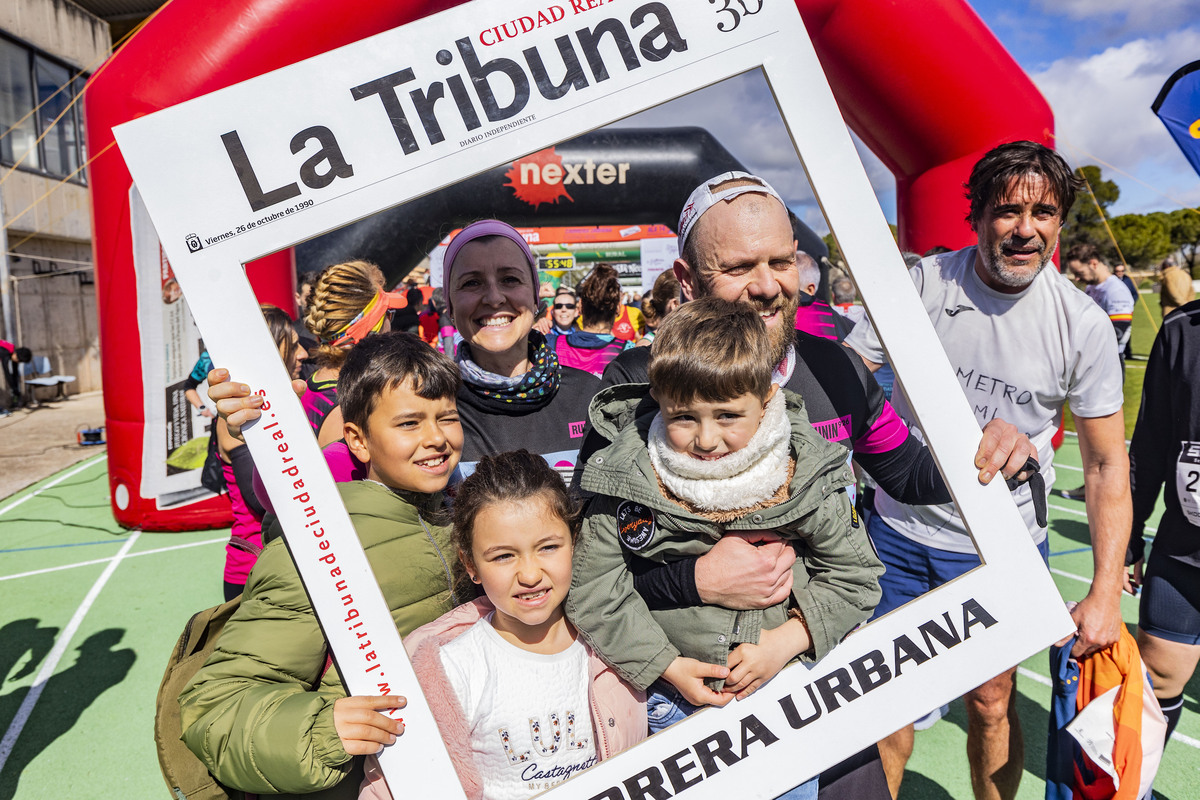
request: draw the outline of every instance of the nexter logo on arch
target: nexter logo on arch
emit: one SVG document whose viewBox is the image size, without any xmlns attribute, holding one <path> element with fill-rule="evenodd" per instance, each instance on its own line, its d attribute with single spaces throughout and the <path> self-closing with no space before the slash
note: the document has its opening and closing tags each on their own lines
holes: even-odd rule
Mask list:
<svg viewBox="0 0 1200 800">
<path fill-rule="evenodd" d="M 630 168 L 630 162 L 597 162 L 591 157 L 575 162 L 565 161 L 552 146 L 514 161 L 505 173 L 508 182 L 505 186 L 513 189 L 516 198 L 537 208 L 542 203 L 556 204 L 561 199 L 575 202 L 566 188 L 570 186 L 626 184 Z"/>
<path fill-rule="evenodd" d="M 563 160 L 554 153 L 554 148 L 549 148 L 551 159 L 529 157 L 513 162 L 516 172 L 517 183 L 524 186 L 544 184 L 551 185 L 561 184 L 567 186 L 574 184 L 582 185 L 603 184 L 626 184 L 630 162 L 596 162 L 590 157 L 581 162 L 574 163 Z"/>
</svg>

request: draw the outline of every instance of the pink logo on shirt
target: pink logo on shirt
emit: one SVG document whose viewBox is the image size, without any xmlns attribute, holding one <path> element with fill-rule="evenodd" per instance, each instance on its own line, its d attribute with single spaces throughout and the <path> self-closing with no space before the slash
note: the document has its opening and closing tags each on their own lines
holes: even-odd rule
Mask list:
<svg viewBox="0 0 1200 800">
<path fill-rule="evenodd" d="M 576 422 L 572 422 L 568 424 L 570 438 L 578 438 L 583 436 L 586 422 L 584 421 L 580 421 Z"/>
<path fill-rule="evenodd" d="M 823 438 L 832 443 L 837 442 L 850 437 L 850 415 L 844 415 L 844 416 L 831 420 L 823 422 L 813 422 L 812 426 Z"/>
</svg>

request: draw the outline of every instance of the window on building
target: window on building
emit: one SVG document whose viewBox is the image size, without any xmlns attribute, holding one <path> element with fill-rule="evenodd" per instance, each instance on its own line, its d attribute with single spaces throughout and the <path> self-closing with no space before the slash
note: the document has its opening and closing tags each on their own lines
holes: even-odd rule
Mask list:
<svg viewBox="0 0 1200 800">
<path fill-rule="evenodd" d="M 0 164 L 59 177 L 71 176 L 86 159 L 83 137 L 83 118 L 81 102 L 71 102 L 83 90 L 84 78 L 75 76 L 75 68 L 20 43 L 0 37 Z M 73 181 L 84 182 L 84 171 L 72 176 Z"/>
</svg>

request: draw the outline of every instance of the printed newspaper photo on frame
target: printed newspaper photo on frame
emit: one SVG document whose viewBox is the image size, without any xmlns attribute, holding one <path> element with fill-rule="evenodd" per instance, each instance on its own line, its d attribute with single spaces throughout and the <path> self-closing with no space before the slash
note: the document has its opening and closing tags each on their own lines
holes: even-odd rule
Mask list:
<svg viewBox="0 0 1200 800">
<path fill-rule="evenodd" d="M 385 209 L 730 77 L 759 69 L 769 85 L 803 168 L 851 269 L 898 375 L 921 375 L 904 386 L 985 565 L 861 629 L 810 670 L 794 664 L 748 700 L 704 711 L 550 790 L 562 797 L 642 799 L 691 791 L 690 797 L 773 797 L 1068 634 L 1074 627 L 1002 481 L 982 488 L 971 466 L 979 428 L 918 300 L 794 3 L 766 0 L 697 5 L 687 0 L 538 3 L 477 0 L 118 127 L 116 138 L 214 361 L 269 400 L 262 421 L 245 434 L 344 680 L 352 694 L 394 693 L 407 696 L 406 733 L 380 757 L 384 772 L 421 796 L 457 797 L 462 792 L 373 576 L 260 316 L 242 264 Z M 514 38 L 489 37 L 497 21 L 524 18 L 536 23 Z M 362 632 L 370 631 L 371 650 L 360 650 Z M 1005 590 L 1019 579 L 1022 593 Z"/>
</svg>

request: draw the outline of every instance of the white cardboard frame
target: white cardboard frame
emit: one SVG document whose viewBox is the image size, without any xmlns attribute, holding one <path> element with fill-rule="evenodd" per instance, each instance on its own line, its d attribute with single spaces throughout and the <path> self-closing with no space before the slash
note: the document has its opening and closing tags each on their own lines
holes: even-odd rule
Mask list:
<svg viewBox="0 0 1200 800">
<path fill-rule="evenodd" d="M 246 435 L 346 684 L 353 694 L 399 693 L 407 696 L 406 734 L 380 758 L 386 774 L 414 796 L 457 797 L 462 793 L 373 576 L 264 324 L 242 267 L 244 263 L 744 71 L 762 68 L 830 227 L 834 230 L 896 372 L 904 377 L 909 399 L 979 549 L 985 565 L 888 615 L 850 637 L 811 670 L 791 667 L 748 700 L 701 712 L 548 792 L 558 797 L 642 800 L 691 791 L 694 798 L 775 796 L 1072 632 L 1073 625 L 1002 481 L 980 487 L 971 466 L 980 431 L 912 286 L 794 3 L 783 0 L 558 0 L 478 0 L 120 126 L 115 135 L 214 359 L 270 401 L 262 422 Z M 547 101 L 533 85 L 526 105 L 507 118 L 487 121 L 458 42 L 466 41 L 482 64 L 510 58 L 527 75 L 525 49 L 537 47 L 553 79 L 564 72 L 555 39 L 566 35 L 579 53 L 578 32 L 604 24 L 628 30 L 638 66 L 628 69 L 610 36 L 598 49 L 609 78 L 598 82 L 592 65 L 580 54 L 587 85 Z M 354 99 L 351 89 L 407 69 L 414 75 L 395 95 L 410 124 L 415 149 L 406 155 L 379 94 Z M 298 194 L 254 212 L 221 136 L 235 130 L 263 194 L 295 183 Z M 434 107 L 445 139 L 432 143 L 407 93 L 440 81 L 447 96 Z M 333 167 L 316 154 L 328 143 L 301 135 L 292 154 L 293 135 L 323 125 L 352 169 L 316 188 Z M 514 102 L 514 81 L 497 71 L 484 78 L 501 108 Z M 468 130 L 452 99 L 456 75 L 482 125 Z M 523 17 L 541 26 L 497 43 L 494 27 Z M 317 169 L 301 181 L 301 164 L 312 159 Z"/>
</svg>

